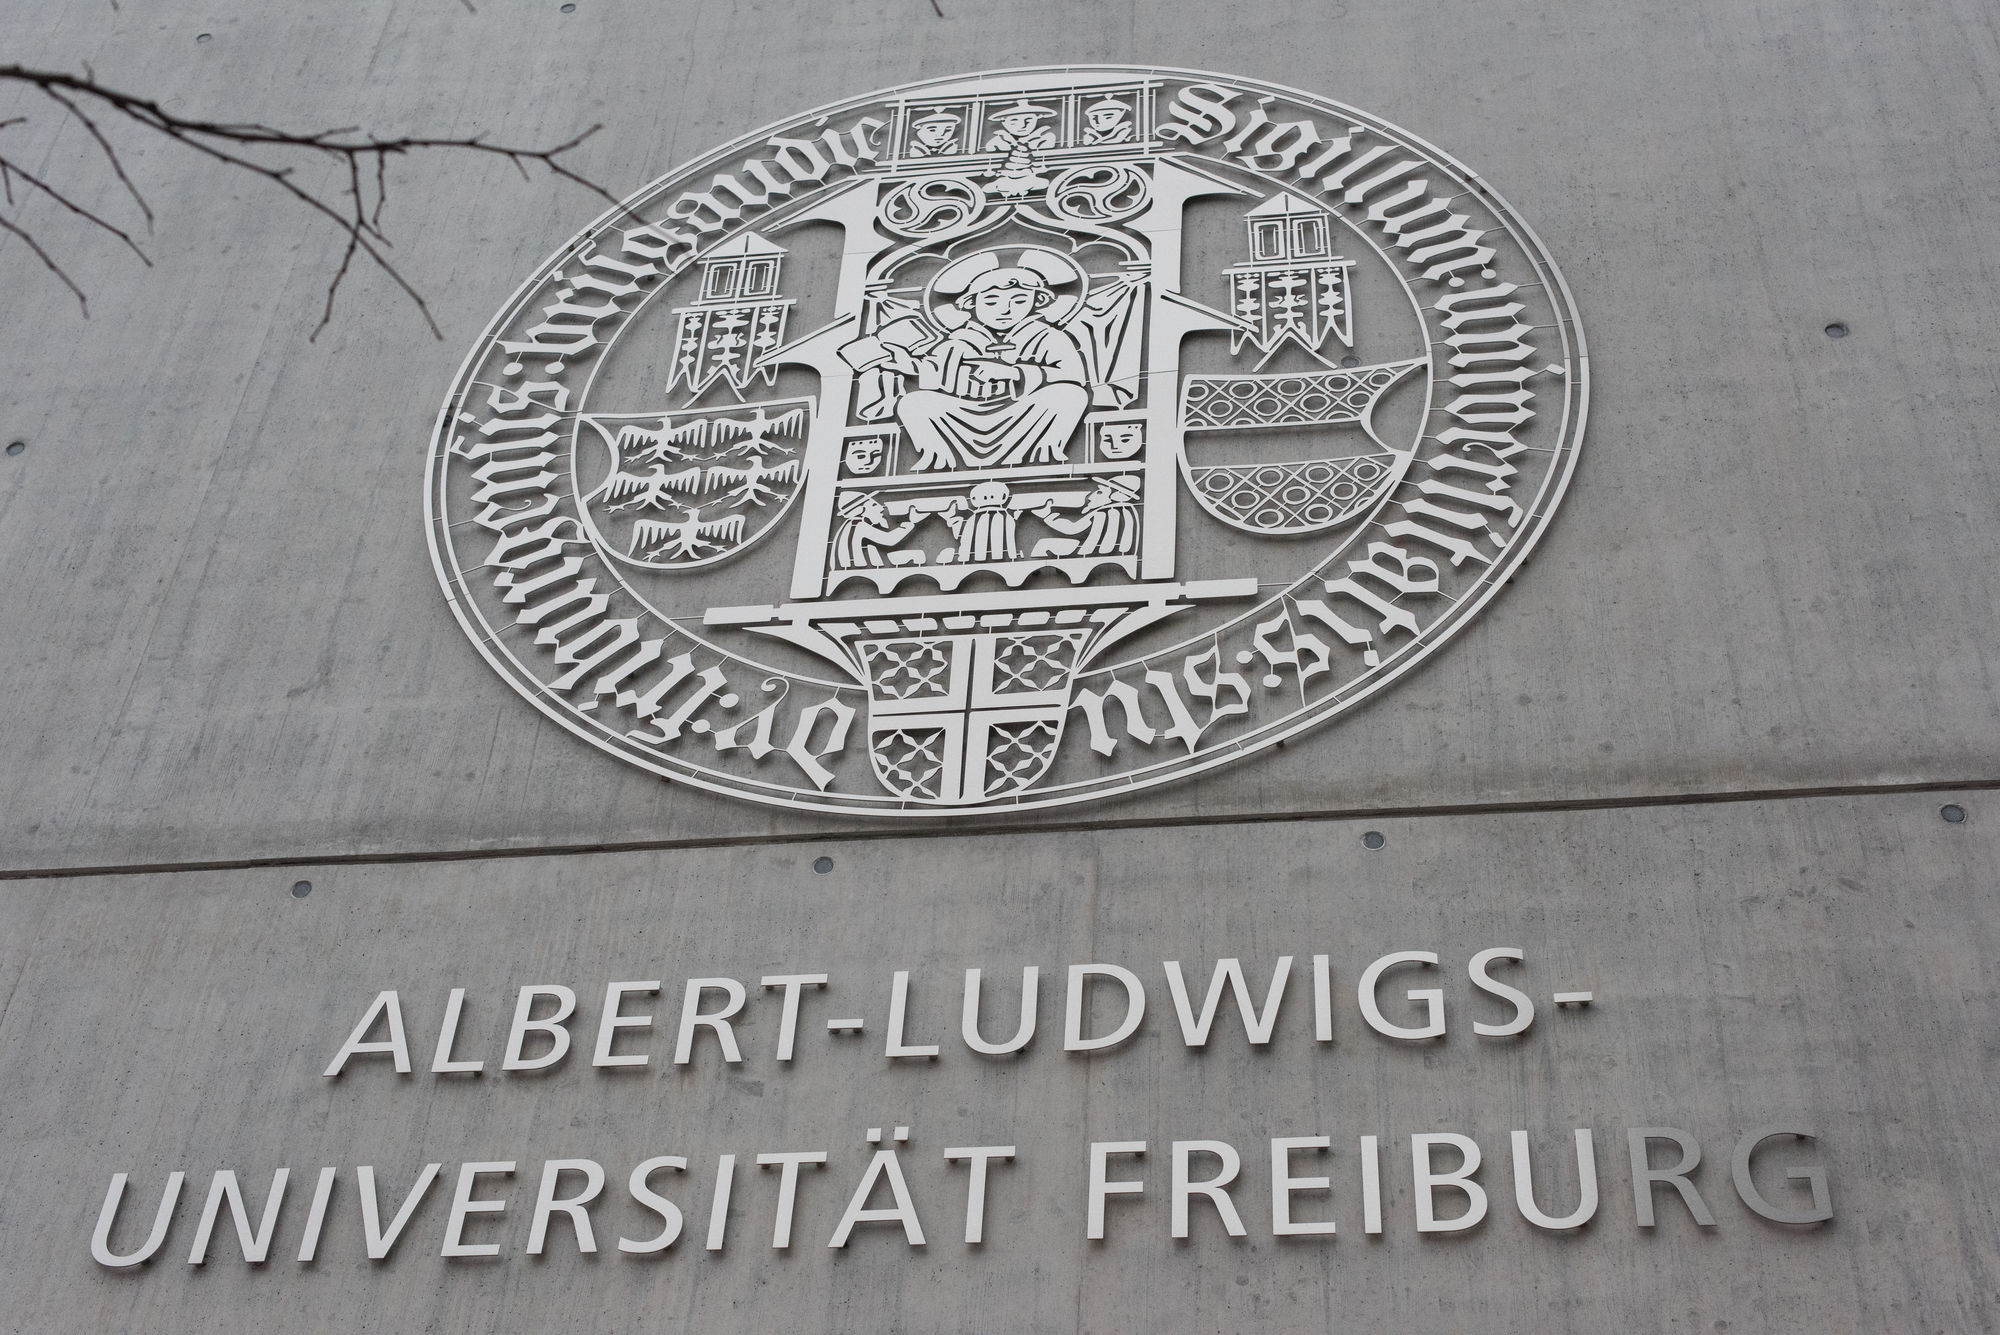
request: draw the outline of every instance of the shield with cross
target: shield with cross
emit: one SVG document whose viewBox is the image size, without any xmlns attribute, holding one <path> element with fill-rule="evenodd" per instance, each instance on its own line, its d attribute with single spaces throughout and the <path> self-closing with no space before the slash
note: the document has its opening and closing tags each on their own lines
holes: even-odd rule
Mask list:
<svg viewBox="0 0 2000 1335">
<path fill-rule="evenodd" d="M 870 679 L 870 753 L 877 776 L 890 791 L 921 801 L 954 804 L 1002 798 L 1029 788 L 1048 770 L 1059 746 L 1070 701 L 1070 681 L 1092 631 L 1081 629 L 1025 629 L 966 635 L 869 638 L 856 644 Z"/>
</svg>

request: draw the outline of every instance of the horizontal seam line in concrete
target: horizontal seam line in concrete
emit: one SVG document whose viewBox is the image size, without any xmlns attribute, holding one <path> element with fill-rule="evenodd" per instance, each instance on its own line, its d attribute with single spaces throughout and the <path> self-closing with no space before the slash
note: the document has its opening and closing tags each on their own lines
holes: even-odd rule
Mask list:
<svg viewBox="0 0 2000 1335">
<path fill-rule="evenodd" d="M 335 854 L 281 854 L 249 858 L 0 869 L 0 881 L 328 866 L 389 865 L 713 849 L 754 846 L 918 840 L 958 837 L 1115 831 L 1172 827 L 1221 827 L 1243 825 L 1601 811 L 1646 808 L 2000 789 L 2000 777 L 1957 780 L 1638 795 L 1634 796 L 1251 813 L 1194 818 L 1158 817 L 1010 824 L 794 833 L 455 850 L 414 850 Z"/>
</svg>

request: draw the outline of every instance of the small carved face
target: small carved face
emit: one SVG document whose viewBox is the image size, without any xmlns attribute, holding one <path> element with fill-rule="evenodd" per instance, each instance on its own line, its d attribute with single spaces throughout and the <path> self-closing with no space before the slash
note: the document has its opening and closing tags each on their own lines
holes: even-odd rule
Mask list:
<svg viewBox="0 0 2000 1335">
<path fill-rule="evenodd" d="M 915 126 L 914 135 L 917 142 L 926 148 L 934 151 L 948 148 L 954 143 L 958 129 L 956 121 L 938 120 L 920 122 Z"/>
<path fill-rule="evenodd" d="M 1017 113 L 1003 117 L 1000 122 L 1003 129 L 1010 134 L 1017 137 L 1026 137 L 1034 132 L 1040 120 L 1039 116 L 1027 113 Z"/>
<path fill-rule="evenodd" d="M 1088 109 L 1087 118 L 1090 128 L 1100 131 L 1108 130 L 1120 123 L 1127 114 L 1122 106 L 1099 106 Z"/>
<path fill-rule="evenodd" d="M 1036 290 L 1019 287 L 996 287 L 977 293 L 974 299 L 973 314 L 978 323 L 990 329 L 1004 331 L 1017 327 L 1035 313 L 1038 303 Z"/>
<path fill-rule="evenodd" d="M 864 438 L 848 442 L 844 452 L 844 463 L 847 471 L 854 476 L 872 474 L 882 459 L 883 449 L 881 441 L 875 438 Z"/>
<path fill-rule="evenodd" d="M 1100 453 L 1107 459 L 1121 460 L 1133 457 L 1142 449 L 1144 440 L 1143 424 L 1138 423 L 1108 423 L 1101 427 L 1099 438 Z"/>
</svg>

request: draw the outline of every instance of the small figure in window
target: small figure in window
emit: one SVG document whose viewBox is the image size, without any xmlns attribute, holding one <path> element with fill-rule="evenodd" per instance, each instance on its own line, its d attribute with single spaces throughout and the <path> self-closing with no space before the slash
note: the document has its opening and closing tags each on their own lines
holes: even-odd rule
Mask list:
<svg viewBox="0 0 2000 1335">
<path fill-rule="evenodd" d="M 936 157 L 957 154 L 960 150 L 958 143 L 961 122 L 956 115 L 942 110 L 919 118 L 912 123 L 912 139 L 906 156 L 910 158 Z"/>
<path fill-rule="evenodd" d="M 1045 108 L 1034 106 L 1024 99 L 993 114 L 991 118 L 1000 125 L 986 146 L 987 151 L 1004 154 L 991 190 L 1002 197 L 1020 198 L 1049 183 L 1039 173 L 1040 151 L 1055 147 L 1058 140 L 1053 130 L 1040 125 L 1041 121 L 1052 117 L 1055 113 Z"/>
<path fill-rule="evenodd" d="M 1107 97 L 1088 106 L 1085 110 L 1087 125 L 1082 142 L 1087 145 L 1105 145 L 1132 142 L 1135 137 L 1135 130 L 1129 119 L 1129 108 L 1116 98 Z"/>
</svg>

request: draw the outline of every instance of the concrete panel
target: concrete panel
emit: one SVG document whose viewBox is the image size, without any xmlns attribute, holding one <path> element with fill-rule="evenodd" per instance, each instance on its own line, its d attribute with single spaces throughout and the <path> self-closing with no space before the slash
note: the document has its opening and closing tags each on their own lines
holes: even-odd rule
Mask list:
<svg viewBox="0 0 2000 1335">
<path fill-rule="evenodd" d="M 574 165 L 619 192 L 799 109 L 917 79 L 1020 64 L 1153 62 L 1283 82 L 1379 113 L 1472 165 L 1534 225 L 1565 272 L 1592 345 L 1592 422 L 1571 494 L 1533 562 L 1468 632 L 1363 710 L 1232 769 L 1062 818 L 960 818 L 931 832 L 769 811 L 663 783 L 593 751 L 532 710 L 481 661 L 444 606 L 423 544 L 422 459 L 432 416 L 468 344 L 523 277 L 601 209 L 588 193 L 457 156 L 393 164 L 385 223 L 443 338 L 381 276 L 358 269 L 315 338 L 339 239 L 269 188 L 136 138 L 120 145 L 157 215 L 147 267 L 33 202 L 23 210 L 90 291 L 89 320 L 20 244 L 0 237 L 1 440 L 0 617 L 0 1330 L 944 1330 L 1943 1331 L 1999 1324 L 1995 846 L 1996 411 L 2000 18 L 1972 0 L 1900 8 L 1787 0 L 1498 9 L 1448 0 L 1213 5 L 1055 0 L 609 4 L 93 5 L 0 1 L 12 61 L 95 72 L 186 114 L 552 143 L 602 121 Z M 78 126 L 0 82 L 0 149 L 125 221 L 136 216 Z M 1239 957 L 1258 1000 L 1281 954 L 1294 959 L 1269 1047 L 1250 1045 L 1232 999 L 1200 1052 L 1184 1042 L 1162 961 L 1181 960 L 1198 994 L 1219 957 Z M 1411 1136 L 1471 1135 L 1491 1213 L 1467 1233 L 1419 1235 Z M 1129 966 L 1149 997 L 1139 1034 L 1100 1057 L 1061 1051 L 1068 965 Z M 1626 1128 L 1691 1132 L 1712 1230 L 1660 1188 L 1657 1228 L 1636 1225 Z M 226 1212 L 201 1268 L 186 1263 L 213 1171 L 233 1169 L 257 1212 L 277 1167 L 293 1174 L 269 1262 L 246 1266 Z M 545 1256 L 523 1255 L 543 1162 L 591 1158 L 609 1174 L 589 1257 L 559 1220 Z M 1198 1197 L 1186 1241 L 1170 1237 L 1172 1143 L 1201 1139 L 1239 1150 L 1242 1240 Z M 548 1073 L 498 1071 L 518 988 L 574 988 L 573 1050 Z M 879 1223 L 826 1246 L 873 1152 L 869 1127 L 898 1149 L 928 1244 Z M 1759 1218 L 1731 1183 L 1737 1137 L 1770 1123 L 1814 1128 L 1759 1151 L 1754 1182 L 1781 1206 L 1808 1199 L 1790 1168 L 1824 1168 L 1835 1215 L 1812 1228 Z M 1594 1131 L 1600 1206 L 1579 1231 L 1538 1230 L 1515 1205 L 1508 1133 L 1529 1132 L 1542 1211 L 1575 1203 L 1574 1128 Z M 1371 1032 L 1354 994 L 1369 961 L 1405 949 L 1442 959 L 1384 980 L 1386 1018 L 1411 1024 L 1408 988 L 1442 988 L 1448 1034 L 1421 1044 Z M 113 1172 L 134 1175 L 112 1246 L 135 1248 L 170 1170 L 189 1174 L 161 1255 L 133 1273 L 94 1264 L 90 1236 Z M 1021 968 L 1042 969 L 1038 1036 L 1019 1059 L 976 1058 L 956 1036 L 964 969 L 985 970 L 987 1037 L 1010 1029 Z M 377 991 L 398 989 L 417 1071 L 320 1074 Z M 740 1065 L 702 1035 L 685 1070 L 669 1061 L 689 977 L 744 980 Z M 1339 1221 L 1334 1239 L 1271 1236 L 1270 1138 L 1331 1137 L 1292 1169 L 1333 1179 L 1297 1215 Z M 506 1213 L 472 1218 L 493 1260 L 439 1258 L 460 1164 L 503 1160 Z M 445 1166 L 389 1260 L 366 1259 L 354 1168 L 375 1167 L 389 1212 L 426 1163 Z M 687 1215 L 682 1240 L 651 1260 L 615 1250 L 658 1226 L 624 1189 L 633 1164 L 671 1153 L 690 1165 L 655 1182 Z M 607 983 L 659 979 L 621 1043 L 645 1068 L 590 1067 Z M 1145 1140 L 1110 1170 L 1146 1183 L 1086 1241 L 1088 1144 Z M 1526 956 L 1493 972 L 1536 1001 L 1525 1035 L 1479 1038 L 1509 1008 L 1472 987 L 1470 957 L 1498 945 Z M 962 1242 L 967 1175 L 943 1150 L 998 1143 L 982 1245 Z M 778 1176 L 757 1153 L 827 1152 L 801 1175 L 793 1247 L 771 1249 Z M 823 972 L 786 1065 L 768 975 Z M 936 1063 L 884 1057 L 892 973 L 912 970 L 907 1041 L 941 1046 Z M 488 1063 L 478 1078 L 428 1072 L 451 988 L 467 989 L 458 1055 Z M 318 1169 L 340 1168 L 316 1263 L 295 1261 Z M 1381 1138 L 1384 1233 L 1365 1234 L 1360 1136 Z M 739 1158 L 723 1250 L 704 1250 L 719 1154 Z M 1334 1041 L 1315 1041 L 1313 956 L 1328 957 Z"/>
<path fill-rule="evenodd" d="M 1858 4 L 1573 5 L 1504 15 L 1448 3 L 1263 4 L 1252 13 L 1167 4 L 926 4 L 555 7 L 356 4 L 309 12 L 237 3 L 183 12 L 12 3 L 0 8 L 24 64 L 92 65 L 108 82 L 161 93 L 174 108 L 312 126 L 358 123 L 548 143 L 602 120 L 577 165 L 620 190 L 792 110 L 902 80 L 1011 64 L 1120 60 L 1215 68 L 1307 87 L 1386 115 L 1473 164 L 1534 223 L 1566 271 L 1593 344 L 1596 392 L 1584 461 L 1567 505 L 1525 577 L 1429 666 L 1354 716 L 1231 772 L 1085 813 L 1102 821 L 1632 799 L 1649 795 L 1986 782 L 2000 729 L 1987 626 L 1995 593 L 1994 334 L 1986 303 L 2000 255 L 1988 225 L 2000 154 L 1985 88 L 1998 60 L 1991 7 L 1956 0 L 1893 13 Z M 590 197 L 465 160 L 396 164 L 387 219 L 408 275 L 433 302 L 443 341 L 377 276 L 355 275 L 328 330 L 310 342 L 338 244 L 272 191 L 135 142 L 127 157 L 160 217 L 149 271 L 97 239 L 59 233 L 93 300 L 88 323 L 20 245 L 0 245 L 1 329 L 17 354 L 0 395 L 0 432 L 30 448 L 0 462 L 0 672 L 14 706 L 0 717 L 0 860 L 17 870 L 811 835 L 838 827 L 675 789 L 606 761 L 534 714 L 485 668 L 445 611 L 424 555 L 418 502 L 423 435 L 464 345 L 524 274 L 599 208 Z M 26 128 L 47 170 L 94 170 L 91 201 L 118 207 L 77 126 Z"/>
<path fill-rule="evenodd" d="M 2000 1309 L 1995 1253 L 1996 941 L 1986 867 L 2000 855 L 1990 800 L 1975 792 L 1956 826 L 1925 795 L 1223 828 L 1185 839 L 1144 831 L 854 841 L 795 847 L 31 880 L 0 896 L 0 940 L 15 943 L 1 1028 L 0 1325 L 10 1330 L 826 1329 L 988 1330 L 1917 1331 L 1982 1329 Z M 1183 1042 L 1160 962 L 1180 959 L 1200 988 L 1217 956 L 1240 956 L 1260 1001 L 1278 955 L 1296 959 L 1268 1049 L 1252 1049 L 1228 1000 L 1203 1051 Z M 1131 967 L 1150 997 L 1142 1031 L 1120 1051 L 1089 1058 L 1060 1051 L 1064 966 L 1099 961 Z M 1446 1130 L 1475 1138 L 1492 1212 L 1471 1233 L 1417 1234 L 1408 1137 Z M 1704 1151 L 1694 1180 L 1717 1222 L 1705 1230 L 1662 1188 L 1656 1229 L 1637 1228 L 1623 1137 L 1632 1126 L 1683 1127 Z M 1803 1119 L 1820 1140 L 1767 1145 L 1756 1178 L 1774 1202 L 1805 1199 L 1784 1170 L 1817 1163 L 1830 1177 L 1834 1218 L 1809 1229 L 1755 1217 L 1730 1185 L 1729 1152 L 1744 1130 Z M 872 1152 L 863 1131 L 897 1127 L 926 1247 L 878 1224 L 838 1252 L 825 1245 Z M 294 1175 L 270 1262 L 245 1266 L 226 1213 L 204 1267 L 185 1262 L 211 1171 L 233 1168 L 257 1210 L 278 1166 Z M 590 1258 L 557 1226 L 544 1257 L 522 1255 L 543 1160 L 596 1159 L 611 1175 Z M 1242 1152 L 1241 1241 L 1197 1198 L 1188 1240 L 1169 1238 L 1171 1141 L 1224 1140 Z M 1293 1172 L 1330 1174 L 1335 1238 L 1273 1239 L 1267 1192 L 1270 1137 L 1329 1134 L 1332 1156 L 1300 1155 Z M 553 982 L 579 993 L 575 1048 L 546 1074 L 500 1074 L 497 1067 L 516 988 Z M 1368 961 L 1402 948 L 1437 951 L 1440 968 L 1392 974 L 1382 988 L 1388 1019 L 1409 1022 L 1406 987 L 1441 986 L 1449 1032 L 1433 1044 L 1390 1041 L 1364 1025 L 1353 992 Z M 988 1037 L 1009 1029 L 1018 968 L 1043 968 L 1039 1034 L 1018 1060 L 975 1058 L 956 1040 L 960 970 L 986 969 Z M 111 1172 L 135 1175 L 115 1245 L 137 1247 L 168 1169 L 191 1178 L 159 1259 L 117 1274 L 91 1262 L 88 1241 Z M 1514 1206 L 1507 1133 L 1529 1131 L 1542 1210 L 1567 1213 L 1578 1191 L 1568 1137 L 1593 1128 L 1602 1198 L 1595 1220 L 1572 1234 L 1532 1229 Z M 687 1068 L 667 1064 L 686 978 L 747 981 L 738 1067 L 704 1036 Z M 418 1073 L 360 1059 L 337 1081 L 318 1074 L 381 988 L 400 989 Z M 688 1236 L 653 1260 L 613 1250 L 657 1224 L 622 1192 L 630 1167 L 653 1154 L 685 1154 L 691 1169 L 658 1185 L 686 1211 Z M 388 1261 L 365 1260 L 352 1166 L 375 1165 L 391 1210 L 426 1162 L 446 1165 Z M 587 1066 L 605 984 L 658 978 L 663 995 L 626 1004 L 658 1019 L 620 1042 L 652 1065 L 616 1073 Z M 500 1244 L 495 1260 L 439 1259 L 458 1164 L 502 1159 L 520 1171 L 479 1181 L 507 1212 L 475 1217 L 467 1240 Z M 1143 1177 L 1144 1197 L 1113 1201 L 1106 1242 L 1083 1240 L 1087 1142 L 1147 1140 L 1111 1174 Z M 1512 1040 L 1474 1036 L 1510 1009 L 1468 985 L 1468 958 L 1498 944 L 1526 955 L 1495 975 L 1536 999 L 1533 1027 Z M 940 1162 L 946 1146 L 1016 1144 L 1019 1160 L 993 1169 L 984 1245 L 961 1242 L 966 1171 Z M 824 1149 L 831 1163 L 801 1178 L 794 1247 L 772 1251 L 776 1172 L 749 1166 L 756 1153 Z M 805 999 L 796 1061 L 774 1062 L 779 1004 L 756 980 L 799 971 L 831 976 Z M 891 971 L 914 969 L 908 1040 L 942 1045 L 936 1063 L 882 1056 Z M 486 1059 L 484 1076 L 426 1073 L 451 986 L 468 989 L 459 1056 Z M 1363 1234 L 1357 1137 L 1383 1137 L 1384 1234 Z M 316 1264 L 294 1262 L 319 1165 L 342 1165 Z M 716 1155 L 740 1163 L 723 1251 L 703 1251 Z M 1330 956 L 1336 1037 L 1315 1043 L 1310 956 Z M 1590 1007 L 1555 1009 L 1556 990 L 1591 990 Z M 825 1021 L 863 1017 L 861 1037 L 829 1036 Z M 1298 1217 L 1326 1218 L 1326 1198 L 1305 1195 Z"/>
</svg>

